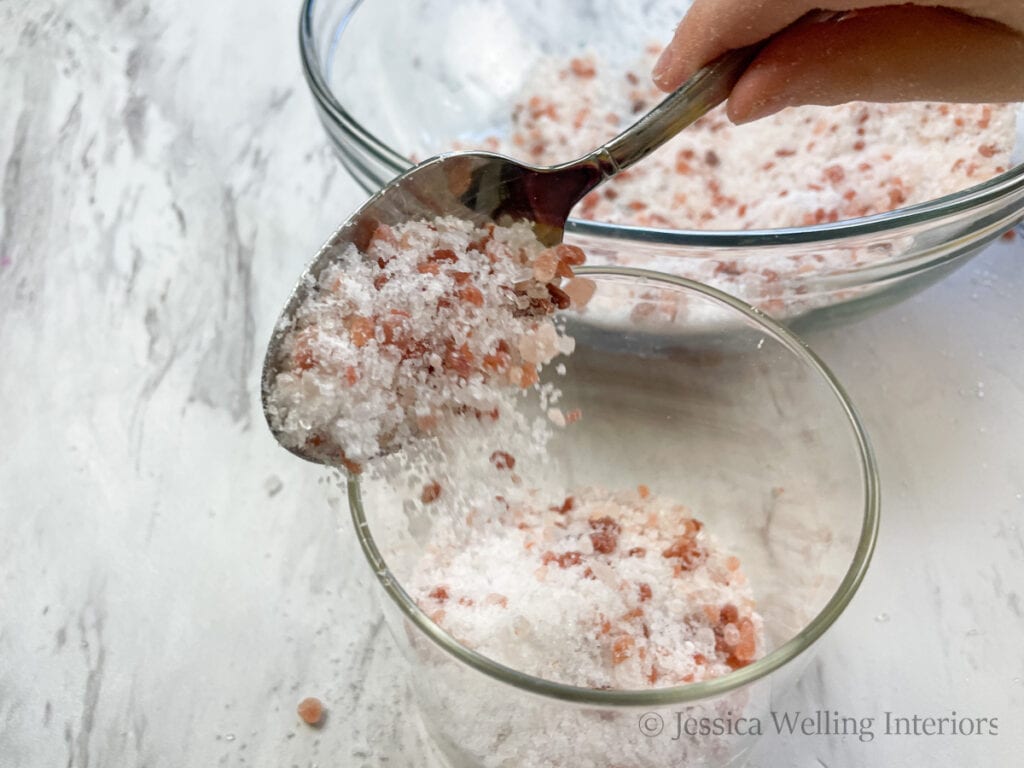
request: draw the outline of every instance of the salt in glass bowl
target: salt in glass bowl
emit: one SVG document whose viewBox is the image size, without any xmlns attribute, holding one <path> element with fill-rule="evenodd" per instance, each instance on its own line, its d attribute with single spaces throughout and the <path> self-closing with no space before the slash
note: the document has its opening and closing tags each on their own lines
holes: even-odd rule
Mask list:
<svg viewBox="0 0 1024 768">
<path fill-rule="evenodd" d="M 546 367 L 544 379 L 562 388 L 565 408 L 581 408 L 582 420 L 557 434 L 543 458 L 563 489 L 594 485 L 623 490 L 643 485 L 690 508 L 725 549 L 739 557 L 764 621 L 766 654 L 756 662 L 718 678 L 680 686 L 641 690 L 595 690 L 550 681 L 505 666 L 462 645 L 430 619 L 406 590 L 429 544 L 430 514 L 410 519 L 410 507 L 388 482 L 350 477 L 348 501 L 360 544 L 380 587 L 386 623 L 409 664 L 408 679 L 422 724 L 442 765 L 479 768 L 546 766 L 660 768 L 671 763 L 698 766 L 740 765 L 758 741 L 750 723 L 759 718 L 764 729 L 810 658 L 813 647 L 849 604 L 868 567 L 878 531 L 879 501 L 875 462 L 859 418 L 839 384 L 816 356 L 785 327 L 730 296 L 688 280 L 623 268 L 585 267 L 578 272 L 596 282 L 596 294 L 584 312 L 563 314 L 577 350 L 565 359 L 564 376 Z M 741 733 L 672 737 L 679 727 L 697 729 L 701 721 L 732 722 Z"/>
<path fill-rule="evenodd" d="M 590 0 L 456 0 L 444 3 L 403 0 L 304 0 L 300 26 L 301 61 L 324 128 L 341 161 L 363 188 L 371 193 L 411 166 L 410 158 L 448 149 L 454 137 L 471 140 L 501 133 L 507 125 L 512 101 L 532 65 L 543 56 L 569 57 L 587 49 L 599 51 L 610 67 L 626 70 L 652 38 L 668 38 L 687 3 L 665 0 L 638 3 L 619 0 L 600 4 L 600 14 Z M 767 288 L 738 281 L 727 290 L 789 323 L 841 322 L 902 299 L 941 278 L 1024 218 L 1024 120 L 1019 119 L 1015 166 L 984 183 L 938 199 L 870 217 L 790 229 L 735 231 L 692 231 L 644 228 L 570 219 L 566 239 L 586 249 L 592 263 L 625 263 L 694 278 L 709 259 L 742 273 L 754 274 L 781 259 L 824 260 L 824 267 L 803 273 L 789 273 Z"/>
</svg>

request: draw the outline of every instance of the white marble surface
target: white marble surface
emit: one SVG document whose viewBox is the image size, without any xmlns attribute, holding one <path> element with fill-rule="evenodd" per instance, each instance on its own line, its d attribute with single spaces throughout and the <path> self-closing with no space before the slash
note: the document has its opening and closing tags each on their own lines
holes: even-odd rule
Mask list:
<svg viewBox="0 0 1024 768">
<path fill-rule="evenodd" d="M 371 584 L 341 508 L 315 469 L 292 459 L 272 442 L 258 411 L 257 364 L 276 313 L 305 260 L 362 196 L 329 153 L 301 79 L 295 40 L 296 2 L 99 0 L 0 0 L 0 436 L 0 766 L 423 766 L 395 652 L 373 606 Z M 999 717 L 999 736 L 850 739 L 765 737 L 756 766 L 857 766 L 1015 764 L 1024 746 L 1024 534 L 1019 527 L 1024 506 L 1024 246 L 996 245 L 948 281 L 905 304 L 844 329 L 812 334 L 809 340 L 844 380 L 872 431 L 883 477 L 884 517 L 876 561 L 858 597 L 825 641 L 789 708 L 826 708 L 857 717 L 899 712 Z M 300 726 L 293 708 L 305 694 L 323 697 L 331 713 L 320 731 Z"/>
</svg>

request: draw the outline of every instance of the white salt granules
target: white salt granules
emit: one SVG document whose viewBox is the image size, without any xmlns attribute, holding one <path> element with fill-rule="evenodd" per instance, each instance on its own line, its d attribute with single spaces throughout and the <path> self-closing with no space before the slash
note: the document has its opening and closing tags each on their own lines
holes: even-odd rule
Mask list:
<svg viewBox="0 0 1024 768">
<path fill-rule="evenodd" d="M 870 215 L 930 200 L 981 182 L 1008 169 L 1015 136 L 1015 105 L 911 103 L 891 104 L 852 103 L 835 107 L 800 107 L 742 126 L 733 126 L 720 106 L 635 167 L 620 174 L 584 199 L 575 214 L 586 219 L 657 228 L 737 230 L 804 226 Z M 485 147 L 543 165 L 560 163 L 584 155 L 611 138 L 665 97 L 646 76 L 654 62 L 654 54 L 625 75 L 608 70 L 597 57 L 541 60 L 535 68 L 514 107 L 508 133 L 485 141 Z"/>
<path fill-rule="evenodd" d="M 423 610 L 460 643 L 512 668 L 549 680 L 591 688 L 638 689 L 678 685 L 713 678 L 751 663 L 764 654 L 761 617 L 755 612 L 752 592 L 736 558 L 723 551 L 687 508 L 651 494 L 645 486 L 632 491 L 612 493 L 598 488 L 579 489 L 552 501 L 536 491 L 525 492 L 518 501 L 497 496 L 488 503 L 477 500 L 470 516 L 440 516 L 408 588 Z"/>
<path fill-rule="evenodd" d="M 455 218 L 439 218 L 431 222 L 410 222 L 394 227 L 378 225 L 363 254 L 353 244 L 322 272 L 308 299 L 298 309 L 282 345 L 283 359 L 268 396 L 268 412 L 275 431 L 286 446 L 322 452 L 331 462 L 359 472 L 366 461 L 418 438 L 442 433 L 453 420 L 497 421 L 512 401 L 510 391 L 534 388 L 539 370 L 557 355 L 571 352 L 574 343 L 557 329 L 550 315 L 573 304 L 573 297 L 559 286 L 585 258 L 579 249 L 565 244 L 546 249 L 526 223 L 478 226 Z M 577 279 L 565 285 L 578 295 Z"/>
</svg>

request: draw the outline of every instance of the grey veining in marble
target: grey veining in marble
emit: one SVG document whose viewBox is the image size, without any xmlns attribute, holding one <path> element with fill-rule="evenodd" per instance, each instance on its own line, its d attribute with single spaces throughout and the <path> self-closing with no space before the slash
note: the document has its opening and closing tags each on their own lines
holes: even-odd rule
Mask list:
<svg viewBox="0 0 1024 768">
<path fill-rule="evenodd" d="M 421 744 L 400 676 L 399 659 L 379 616 L 372 587 L 336 490 L 274 444 L 258 412 L 257 367 L 272 321 L 308 256 L 363 197 L 327 150 L 300 75 L 295 36 L 298 2 L 75 0 L 0 0 L 0 433 L 0 764 L 1 768 L 141 766 L 420 766 Z M 884 711 L 1000 717 L 999 736 L 967 738 L 764 738 L 756 766 L 904 766 L 1012 765 L 1024 747 L 1024 536 L 1020 529 L 1024 506 L 1024 247 L 1002 243 L 921 297 L 845 329 L 812 334 L 809 340 L 844 380 L 872 431 L 884 480 L 885 514 L 877 559 L 857 599 L 825 640 L 788 706 L 878 716 Z M 299 724 L 294 705 L 306 694 L 324 698 L 330 717 L 318 731 Z"/>
</svg>

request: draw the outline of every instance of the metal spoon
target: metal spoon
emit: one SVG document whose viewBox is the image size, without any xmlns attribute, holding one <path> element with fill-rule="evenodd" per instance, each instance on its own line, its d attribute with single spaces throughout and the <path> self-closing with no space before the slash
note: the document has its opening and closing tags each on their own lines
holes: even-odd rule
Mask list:
<svg viewBox="0 0 1024 768">
<path fill-rule="evenodd" d="M 596 186 L 638 162 L 723 101 L 757 53 L 760 45 L 731 51 L 697 72 L 693 77 L 617 137 L 579 160 L 552 167 L 535 167 L 489 152 L 455 152 L 432 158 L 400 175 L 372 197 L 335 233 L 309 265 L 289 299 L 270 339 L 262 371 L 262 403 L 268 425 L 274 430 L 268 409 L 268 395 L 276 376 L 287 361 L 281 345 L 292 325 L 295 314 L 323 269 L 351 244 L 364 251 L 379 224 L 395 225 L 408 221 L 453 216 L 479 223 L 506 218 L 532 221 L 538 240 L 550 246 L 562 241 L 565 223 L 573 207 Z M 284 446 L 303 459 L 331 466 L 337 465 L 337 451 L 325 445 L 322 450 L 310 445 L 299 448 Z"/>
</svg>

